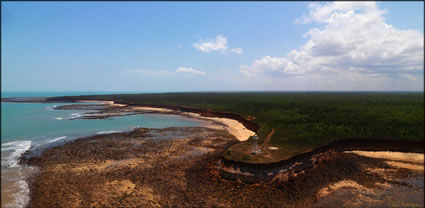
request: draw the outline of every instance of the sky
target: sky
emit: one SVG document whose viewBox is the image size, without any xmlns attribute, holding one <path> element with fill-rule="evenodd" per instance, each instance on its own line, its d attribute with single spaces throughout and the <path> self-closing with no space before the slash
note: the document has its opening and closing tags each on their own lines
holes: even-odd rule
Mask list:
<svg viewBox="0 0 425 208">
<path fill-rule="evenodd" d="M 404 91 L 424 91 L 424 2 L 178 2 L 7 2 L 1 1 L 1 91 L 238 91 Z"/>
</svg>

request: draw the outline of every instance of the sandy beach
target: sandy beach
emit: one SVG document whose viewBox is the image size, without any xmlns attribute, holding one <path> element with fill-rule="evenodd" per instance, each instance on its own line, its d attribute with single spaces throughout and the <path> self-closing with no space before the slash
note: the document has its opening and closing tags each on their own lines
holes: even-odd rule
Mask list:
<svg viewBox="0 0 425 208">
<path fill-rule="evenodd" d="M 248 129 L 241 123 L 235 120 L 227 118 L 211 117 L 201 116 L 200 114 L 187 112 L 177 112 L 173 110 L 164 108 L 144 107 L 133 107 L 132 109 L 135 111 L 150 111 L 160 113 L 173 113 L 183 115 L 192 118 L 204 120 L 211 121 L 207 128 L 218 129 L 223 129 L 227 131 L 232 135 L 239 141 L 246 141 L 251 135 L 252 137 L 256 133 Z M 112 104 L 115 105 L 117 104 Z"/>
<path fill-rule="evenodd" d="M 197 113 L 185 112 L 164 108 L 118 105 L 111 102 L 107 102 L 95 107 L 98 111 L 81 117 L 79 119 L 99 119 L 123 115 L 123 112 L 136 114 L 153 113 L 176 114 L 204 121 L 206 125 L 202 127 L 180 127 L 160 129 L 137 128 L 130 132 L 97 135 L 79 139 L 47 150 L 40 156 L 21 160 L 24 163 L 39 167 L 37 172 L 28 181 L 31 192 L 29 207 L 219 207 L 365 207 L 402 207 L 407 205 L 423 207 L 424 179 L 423 153 L 414 153 L 377 151 L 347 151 L 339 152 L 331 151 L 320 156 L 320 160 L 314 167 L 300 170 L 295 174 L 278 175 L 272 181 L 249 184 L 236 180 L 225 179 L 220 174 L 220 161 L 225 150 L 232 145 L 248 138 L 255 133 L 249 130 L 241 123 L 233 119 L 203 116 Z M 56 107 L 60 109 L 78 109 L 94 106 L 69 105 Z"/>
<path fill-rule="evenodd" d="M 248 129 L 241 123 L 233 119 L 226 118 L 212 117 L 203 116 L 197 113 L 183 112 L 165 108 L 161 108 L 141 106 L 128 106 L 124 104 L 118 104 L 113 101 L 107 101 L 85 100 L 80 100 L 77 102 L 98 103 L 108 105 L 112 107 L 121 107 L 126 109 L 121 109 L 121 111 L 128 112 L 139 112 L 144 113 L 148 112 L 159 113 L 167 113 L 182 115 L 190 118 L 201 119 L 199 120 L 210 121 L 207 128 L 219 129 L 223 129 L 227 131 L 232 135 L 239 141 L 246 141 L 251 136 L 255 135 L 255 132 Z M 116 116 L 116 115 L 110 113 L 101 115 L 105 115 Z"/>
</svg>

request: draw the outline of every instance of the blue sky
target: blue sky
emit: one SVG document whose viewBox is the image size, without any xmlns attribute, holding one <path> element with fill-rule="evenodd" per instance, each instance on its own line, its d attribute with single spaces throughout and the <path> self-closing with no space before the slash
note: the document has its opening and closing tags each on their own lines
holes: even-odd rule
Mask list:
<svg viewBox="0 0 425 208">
<path fill-rule="evenodd" d="M 423 2 L 366 2 L 354 3 L 346 2 L 332 3 L 290 2 L 2 2 L 2 91 L 186 91 L 283 90 L 423 90 L 423 27 L 424 23 Z"/>
</svg>

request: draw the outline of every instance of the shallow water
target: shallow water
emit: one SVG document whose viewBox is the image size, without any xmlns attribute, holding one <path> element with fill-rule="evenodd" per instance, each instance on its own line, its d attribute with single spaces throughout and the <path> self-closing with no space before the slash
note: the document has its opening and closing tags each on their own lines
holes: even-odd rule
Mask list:
<svg viewBox="0 0 425 208">
<path fill-rule="evenodd" d="M 1 164 L 2 176 L 2 207 L 24 207 L 28 201 L 28 186 L 24 180 L 33 170 L 29 167 L 23 167 L 18 164 L 18 159 L 22 153 L 29 149 L 43 149 L 44 147 L 58 145 L 79 137 L 97 134 L 104 134 L 131 130 L 136 127 L 157 128 L 173 127 L 196 126 L 201 126 L 205 124 L 201 121 L 176 115 L 156 114 L 133 115 L 116 117 L 105 119 L 95 119 L 83 120 L 79 119 L 83 114 L 92 111 L 72 110 L 54 110 L 53 108 L 58 105 L 65 105 L 65 103 L 5 103 L 1 102 L 2 111 L 1 136 L 2 160 Z"/>
</svg>

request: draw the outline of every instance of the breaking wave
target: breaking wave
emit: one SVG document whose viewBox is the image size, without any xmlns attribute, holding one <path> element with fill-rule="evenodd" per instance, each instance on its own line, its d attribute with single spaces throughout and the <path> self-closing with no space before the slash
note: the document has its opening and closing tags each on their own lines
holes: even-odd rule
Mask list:
<svg viewBox="0 0 425 208">
<path fill-rule="evenodd" d="M 3 158 L 2 159 L 2 168 L 3 166 L 10 167 L 18 167 L 18 160 L 22 153 L 23 153 L 28 150 L 31 146 L 31 141 L 13 141 L 15 142 L 10 142 L 2 144 L 2 152 L 7 151 L 12 151 L 7 157 Z"/>
<path fill-rule="evenodd" d="M 118 133 L 123 132 L 121 131 L 101 131 L 96 133 L 97 134 L 105 134 Z"/>
<path fill-rule="evenodd" d="M 58 137 L 51 140 L 47 141 L 48 143 L 52 143 L 66 138 L 68 136 L 60 136 L 62 137 Z"/>
</svg>

